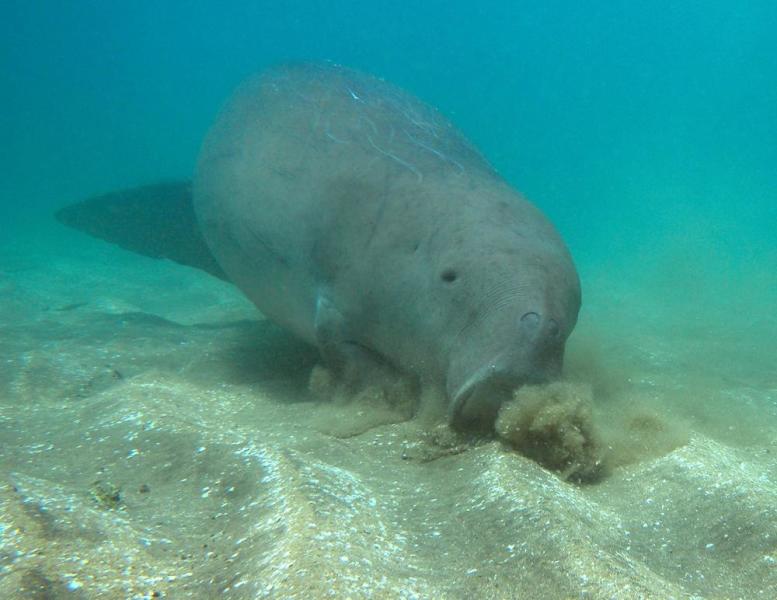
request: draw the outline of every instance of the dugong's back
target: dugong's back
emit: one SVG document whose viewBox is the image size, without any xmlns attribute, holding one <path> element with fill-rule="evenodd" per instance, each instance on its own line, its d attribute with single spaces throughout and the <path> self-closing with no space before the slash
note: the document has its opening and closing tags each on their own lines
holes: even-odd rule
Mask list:
<svg viewBox="0 0 777 600">
<path fill-rule="evenodd" d="M 488 164 L 439 112 L 392 85 L 374 77 L 337 66 L 300 64 L 274 68 L 243 83 L 225 106 L 205 140 L 199 160 L 194 189 L 195 209 L 204 235 L 222 268 L 264 313 L 314 343 L 313 318 L 321 282 L 338 276 L 345 269 L 359 269 L 348 255 L 369 243 L 370 228 L 397 229 L 416 226 L 427 218 L 418 213 L 442 210 L 439 197 L 427 207 L 408 206 L 419 201 L 419 190 L 464 185 L 477 171 L 488 177 L 492 172 Z M 336 242 L 327 239 L 334 234 L 342 238 Z"/>
</svg>

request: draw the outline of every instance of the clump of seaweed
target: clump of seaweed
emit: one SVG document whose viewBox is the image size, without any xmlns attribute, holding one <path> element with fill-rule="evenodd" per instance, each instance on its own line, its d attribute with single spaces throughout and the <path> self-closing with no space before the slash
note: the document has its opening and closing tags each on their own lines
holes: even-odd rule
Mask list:
<svg viewBox="0 0 777 600">
<path fill-rule="evenodd" d="M 564 382 L 555 382 L 547 385 L 526 385 L 515 391 L 512 400 L 503 405 L 495 422 L 495 431 L 504 443 L 548 469 L 558 472 L 563 479 L 580 483 L 597 481 L 604 474 L 603 448 L 598 435 L 594 428 L 592 414 L 592 393 L 589 385 Z"/>
<path fill-rule="evenodd" d="M 119 487 L 109 481 L 101 480 L 97 480 L 92 485 L 90 489 L 90 493 L 92 497 L 101 508 L 110 510 L 117 509 L 121 503 L 121 491 Z"/>
</svg>

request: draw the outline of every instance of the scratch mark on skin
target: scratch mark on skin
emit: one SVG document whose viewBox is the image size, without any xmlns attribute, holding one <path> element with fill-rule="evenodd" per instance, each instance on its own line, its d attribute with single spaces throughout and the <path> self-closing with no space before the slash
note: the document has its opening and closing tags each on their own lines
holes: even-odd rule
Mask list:
<svg viewBox="0 0 777 600">
<path fill-rule="evenodd" d="M 412 125 L 421 130 L 431 134 L 434 138 L 439 138 L 437 132 L 437 128 L 434 123 L 425 120 L 415 111 L 410 112 L 402 108 L 398 107 L 399 112 L 403 114 L 406 119 L 410 121 Z"/>
<path fill-rule="evenodd" d="M 416 169 L 413 165 L 403 160 L 394 154 L 385 150 L 384 150 L 375 144 L 370 135 L 368 135 L 367 138 L 371 145 L 379 152 L 395 161 L 399 164 L 406 168 L 416 175 L 419 183 L 423 182 L 423 176 L 421 172 Z"/>
<path fill-rule="evenodd" d="M 328 138 L 336 143 L 342 144 L 346 144 L 350 142 L 343 140 L 342 140 L 338 138 L 329 132 L 327 131 L 325 134 L 327 138 Z"/>
<path fill-rule="evenodd" d="M 331 131 L 331 125 L 328 119 L 326 125 L 325 133 L 326 137 L 337 143 L 344 144 L 350 143 L 349 140 L 341 139 L 334 135 Z"/>
<path fill-rule="evenodd" d="M 463 166 L 457 161 L 451 158 L 445 154 L 413 137 L 407 130 L 403 130 L 405 134 L 410 140 L 413 143 L 423 149 L 433 154 L 445 162 L 447 162 L 453 165 L 458 169 L 460 174 L 463 174 L 465 170 Z"/>
</svg>

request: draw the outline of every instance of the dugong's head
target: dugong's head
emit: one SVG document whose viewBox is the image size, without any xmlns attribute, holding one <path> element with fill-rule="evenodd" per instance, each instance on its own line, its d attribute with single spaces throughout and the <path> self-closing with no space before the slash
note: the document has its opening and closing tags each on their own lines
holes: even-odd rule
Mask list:
<svg viewBox="0 0 777 600">
<path fill-rule="evenodd" d="M 579 278 L 568 250 L 550 222 L 534 207 L 519 197 L 510 202 L 497 202 L 494 210 L 463 227 L 459 223 L 440 229 L 433 260 L 447 323 L 441 335 L 447 354 L 445 358 L 445 381 L 451 420 L 455 425 L 466 427 L 491 427 L 502 402 L 518 387 L 527 383 L 541 383 L 558 377 L 561 372 L 566 340 L 575 326 L 581 301 Z"/>
</svg>

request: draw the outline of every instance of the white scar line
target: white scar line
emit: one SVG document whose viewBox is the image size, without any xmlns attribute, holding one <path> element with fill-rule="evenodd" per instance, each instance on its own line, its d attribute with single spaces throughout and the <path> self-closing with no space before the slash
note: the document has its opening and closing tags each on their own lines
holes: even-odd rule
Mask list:
<svg viewBox="0 0 777 600">
<path fill-rule="evenodd" d="M 411 141 L 413 143 L 425 150 L 435 155 L 443 161 L 453 164 L 458 169 L 460 173 L 464 173 L 464 167 L 457 161 L 449 157 L 443 153 L 428 145 L 427 145 L 413 137 L 407 130 L 403 130 L 406 135 Z"/>
<path fill-rule="evenodd" d="M 327 120 L 326 125 L 325 136 L 337 143 L 344 144 L 350 143 L 349 141 L 344 139 L 339 138 L 331 132 L 331 125 L 329 120 Z"/>
<path fill-rule="evenodd" d="M 390 152 L 384 150 L 377 146 L 372 139 L 370 135 L 367 135 L 367 138 L 370 143 L 376 150 L 395 161 L 409 170 L 415 174 L 418 179 L 419 183 L 423 181 L 423 175 L 411 164 L 403 160 L 394 154 Z"/>
</svg>

